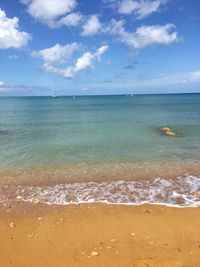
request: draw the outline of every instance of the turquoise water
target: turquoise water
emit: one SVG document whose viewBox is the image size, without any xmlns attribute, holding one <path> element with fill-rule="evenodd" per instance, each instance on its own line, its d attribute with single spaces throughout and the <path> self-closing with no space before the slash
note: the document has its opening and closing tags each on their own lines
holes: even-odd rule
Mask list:
<svg viewBox="0 0 200 267">
<path fill-rule="evenodd" d="M 139 205 L 143 203 L 162 204 L 177 207 L 185 206 L 195 207 L 200 205 L 200 100 L 200 94 L 183 94 L 181 95 L 137 95 L 133 97 L 125 96 L 61 97 L 57 99 L 46 97 L 0 98 L 0 202 L 15 200 L 19 195 L 21 200 L 26 202 L 54 204 L 87 203 L 103 201 L 112 204 L 130 204 Z M 167 137 L 160 132 L 160 127 L 169 127 L 181 135 L 179 137 Z"/>
<path fill-rule="evenodd" d="M 137 95 L 133 97 L 123 96 L 114 96 L 64 97 L 56 99 L 49 97 L 34 97 L 0 98 L 0 169 L 5 170 L 27 167 L 48 166 L 67 166 L 73 164 L 125 163 L 153 161 L 200 159 L 200 93 L 176 95 Z M 168 126 L 182 135 L 181 137 L 166 137 L 159 132 L 159 127 Z"/>
</svg>

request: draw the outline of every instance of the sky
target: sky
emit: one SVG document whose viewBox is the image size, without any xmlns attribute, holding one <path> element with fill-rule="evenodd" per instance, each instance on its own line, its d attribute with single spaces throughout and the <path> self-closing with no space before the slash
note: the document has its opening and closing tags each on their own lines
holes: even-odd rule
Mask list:
<svg viewBox="0 0 200 267">
<path fill-rule="evenodd" d="M 164 93 L 185 93 L 200 92 L 200 0 L 194 0 L 0 0 L 0 96 L 33 96 L 52 95 L 53 82 L 55 79 L 56 92 L 60 95 L 139 94 Z"/>
</svg>

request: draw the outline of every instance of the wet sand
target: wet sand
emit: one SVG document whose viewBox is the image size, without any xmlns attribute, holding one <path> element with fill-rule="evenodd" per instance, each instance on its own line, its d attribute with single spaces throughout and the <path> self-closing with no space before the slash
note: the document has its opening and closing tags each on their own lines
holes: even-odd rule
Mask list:
<svg viewBox="0 0 200 267">
<path fill-rule="evenodd" d="M 31 185 L 40 186 L 80 182 L 94 181 L 101 182 L 99 181 L 118 180 L 131 180 L 146 179 L 153 179 L 156 177 L 160 177 L 168 179 L 180 176 L 190 175 L 199 176 L 200 174 L 200 160 L 190 160 L 172 161 L 168 161 L 154 162 L 149 161 L 149 162 L 122 163 L 110 164 L 93 164 L 89 165 L 85 164 L 64 166 L 56 166 L 50 167 L 46 166 L 40 167 L 39 166 L 35 167 L 16 169 L 6 170 L 0 170 L 0 185 Z"/>
<path fill-rule="evenodd" d="M 98 267 L 169 267 L 200 267 L 200 208 L 174 208 L 152 205 L 132 206 L 97 204 L 88 204 L 61 206 L 53 206 L 38 204 L 28 204 L 14 203 L 0 204 L 0 267 L 14 266 L 15 267 L 42 267 L 46 266 L 51 267 L 88 267 L 93 266 Z"/>
</svg>

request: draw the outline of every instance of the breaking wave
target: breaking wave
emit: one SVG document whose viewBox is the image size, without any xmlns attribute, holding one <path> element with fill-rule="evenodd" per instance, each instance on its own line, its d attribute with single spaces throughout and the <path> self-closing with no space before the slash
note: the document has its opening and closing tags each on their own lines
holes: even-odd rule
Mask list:
<svg viewBox="0 0 200 267">
<path fill-rule="evenodd" d="M 37 203 L 41 203 L 62 205 L 84 203 L 105 202 L 109 204 L 116 204 L 139 205 L 146 203 L 156 204 L 160 204 L 177 207 L 196 207 L 200 205 L 200 177 L 190 175 L 188 176 L 177 177 L 173 179 L 155 178 L 155 179 L 128 181 L 123 180 L 98 182 L 82 182 L 63 184 L 48 186 L 18 186 L 4 185 L 0 186 L 0 201 L 2 202 L 10 200 L 20 199 L 20 201 Z"/>
</svg>

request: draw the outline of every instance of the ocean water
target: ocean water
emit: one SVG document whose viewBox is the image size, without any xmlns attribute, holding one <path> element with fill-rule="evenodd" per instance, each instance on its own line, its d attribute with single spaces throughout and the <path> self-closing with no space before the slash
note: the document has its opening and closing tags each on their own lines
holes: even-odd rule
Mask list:
<svg viewBox="0 0 200 267">
<path fill-rule="evenodd" d="M 6 183 L 15 185 L 28 184 L 30 189 L 33 184 L 39 186 L 43 183 L 47 187 L 50 180 L 54 185 L 54 190 L 58 183 L 62 184 L 59 192 L 66 195 L 65 186 L 74 185 L 73 181 L 77 180 L 80 189 L 86 182 L 86 188 L 91 188 L 90 182 L 107 182 L 111 187 L 114 178 L 115 182 L 139 179 L 142 191 L 142 180 L 145 185 L 151 175 L 154 180 L 150 181 L 149 188 L 155 179 L 165 179 L 164 174 L 172 173 L 169 179 L 177 179 L 181 177 L 188 178 L 190 182 L 190 191 L 192 190 L 191 181 L 195 181 L 192 171 L 195 163 L 196 182 L 198 178 L 200 167 L 200 94 L 174 94 L 170 95 L 150 95 L 120 96 L 98 96 L 62 97 L 55 99 L 48 97 L 32 97 L 0 98 L 0 173 L 1 195 L 9 190 L 4 189 Z M 158 130 L 162 127 L 169 127 L 181 135 L 178 137 L 167 137 Z M 105 195 L 101 193 L 102 198 L 96 199 L 109 201 L 110 197 L 106 200 Z M 194 193 L 195 201 L 200 199 Z M 95 188 L 100 188 L 103 193 L 102 187 L 96 185 Z M 7 192 L 2 199 L 11 194 Z M 167 199 L 164 195 L 161 202 Z M 90 200 L 97 198 L 88 196 Z M 149 177 L 146 173 L 152 173 Z M 118 166 L 123 166 L 122 170 Z M 131 199 L 127 198 L 127 203 Z M 105 188 L 110 187 L 106 184 Z M 131 192 L 135 191 L 126 189 Z"/>
</svg>

